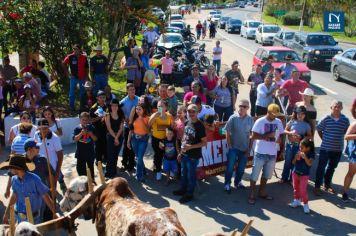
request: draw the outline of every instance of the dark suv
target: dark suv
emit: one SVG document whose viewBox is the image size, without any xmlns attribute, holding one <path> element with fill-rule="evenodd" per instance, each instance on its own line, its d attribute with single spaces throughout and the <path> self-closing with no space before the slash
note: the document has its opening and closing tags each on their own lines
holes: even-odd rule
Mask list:
<svg viewBox="0 0 356 236">
<path fill-rule="evenodd" d="M 295 50 L 306 63 L 309 68 L 314 66 L 318 67 L 331 66 L 332 59 L 335 55 L 343 52 L 342 48 L 338 46 L 338 42 L 334 40 L 334 39 L 331 35 L 323 33 L 296 33 L 292 41 L 289 45 L 289 47 Z"/>
</svg>

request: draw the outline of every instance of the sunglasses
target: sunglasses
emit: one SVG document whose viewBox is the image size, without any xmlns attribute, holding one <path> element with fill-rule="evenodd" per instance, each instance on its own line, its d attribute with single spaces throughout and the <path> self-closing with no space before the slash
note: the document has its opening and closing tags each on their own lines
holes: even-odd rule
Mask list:
<svg viewBox="0 0 356 236">
<path fill-rule="evenodd" d="M 239 108 L 245 108 L 245 109 L 249 106 L 245 105 L 239 105 Z"/>
</svg>

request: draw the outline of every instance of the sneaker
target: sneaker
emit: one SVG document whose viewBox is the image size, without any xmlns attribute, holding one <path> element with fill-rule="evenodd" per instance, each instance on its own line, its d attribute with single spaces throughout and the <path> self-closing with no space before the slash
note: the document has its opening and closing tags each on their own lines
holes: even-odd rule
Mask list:
<svg viewBox="0 0 356 236">
<path fill-rule="evenodd" d="M 309 204 L 304 204 L 303 206 L 304 212 L 305 214 L 309 214 L 310 213 L 310 209 L 308 205 Z"/>
<path fill-rule="evenodd" d="M 178 190 L 173 191 L 173 195 L 178 196 L 183 196 L 185 193 L 185 191 L 180 189 Z"/>
<path fill-rule="evenodd" d="M 184 195 L 181 199 L 180 197 L 179 201 L 181 204 L 186 203 L 193 200 L 194 199 L 193 195 L 189 195 L 188 194 Z"/>
<path fill-rule="evenodd" d="M 156 175 L 156 179 L 157 181 L 161 180 L 162 176 L 161 172 L 157 172 Z"/>
<path fill-rule="evenodd" d="M 296 199 L 295 200 L 294 198 L 293 202 L 292 202 L 288 205 L 293 208 L 295 208 L 303 205 L 301 203 L 300 200 Z"/>
<path fill-rule="evenodd" d="M 244 189 L 246 189 L 246 187 L 241 181 L 237 184 L 237 188 Z M 236 186 L 236 185 L 235 184 L 235 186 Z"/>
<path fill-rule="evenodd" d="M 230 194 L 231 192 L 231 188 L 229 184 L 226 184 L 224 188 L 226 192 Z"/>
<path fill-rule="evenodd" d="M 349 197 L 347 193 L 343 193 L 342 196 L 342 200 L 345 202 L 349 202 L 350 201 Z"/>
</svg>

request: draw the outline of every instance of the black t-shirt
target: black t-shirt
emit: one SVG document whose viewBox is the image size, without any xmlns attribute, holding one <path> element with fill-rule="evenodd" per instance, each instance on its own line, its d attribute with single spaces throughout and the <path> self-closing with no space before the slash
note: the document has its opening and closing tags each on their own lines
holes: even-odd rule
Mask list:
<svg viewBox="0 0 356 236">
<path fill-rule="evenodd" d="M 96 55 L 92 57 L 90 61 L 90 65 L 93 70 L 93 74 L 107 74 L 107 67 L 109 63 L 107 57 L 103 55 L 99 56 Z"/>
<path fill-rule="evenodd" d="M 99 138 L 106 135 L 106 127 L 105 122 L 102 121 L 102 119 L 100 119 L 97 121 L 92 123 L 93 127 L 94 125 L 96 135 L 100 137 L 97 138 Z M 106 105 L 100 106 L 96 103 L 90 108 L 89 113 L 91 118 L 95 118 L 99 117 L 98 115 L 98 111 L 100 114 L 100 110 L 101 110 L 105 112 L 107 109 Z"/>
<path fill-rule="evenodd" d="M 205 127 L 201 121 L 197 120 L 196 122 L 188 121 L 185 122 L 184 134 L 182 144 L 189 144 L 193 145 L 199 143 L 200 143 L 202 138 L 206 137 L 205 131 Z M 198 159 L 202 157 L 202 153 L 201 148 L 195 148 L 189 150 L 185 152 L 190 158 Z"/>
<path fill-rule="evenodd" d="M 167 160 L 176 160 L 177 158 L 176 141 L 176 139 L 174 138 L 171 140 L 169 141 L 167 138 L 163 140 L 164 148 L 164 158 Z"/>
<path fill-rule="evenodd" d="M 78 159 L 86 159 L 90 158 L 90 160 L 93 160 L 95 152 L 94 151 L 94 145 L 95 145 L 93 140 L 88 133 L 84 135 L 77 141 L 77 148 L 75 153 L 75 157 Z M 82 125 L 78 125 L 74 130 L 73 134 L 73 138 L 80 133 L 83 129 Z M 89 132 L 91 132 L 95 134 L 95 130 L 93 125 L 89 124 L 84 128 Z"/>
</svg>

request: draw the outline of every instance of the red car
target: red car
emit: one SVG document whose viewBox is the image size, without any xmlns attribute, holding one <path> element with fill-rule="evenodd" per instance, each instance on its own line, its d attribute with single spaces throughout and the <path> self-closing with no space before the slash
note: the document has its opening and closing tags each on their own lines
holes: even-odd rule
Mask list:
<svg viewBox="0 0 356 236">
<path fill-rule="evenodd" d="M 263 65 L 265 62 L 266 58 L 270 55 L 274 56 L 274 61 L 272 64 L 274 68 L 278 68 L 283 64 L 285 63 L 285 58 L 288 54 L 289 55 L 293 58 L 292 63 L 292 64 L 296 66 L 298 70 L 301 74 L 301 79 L 309 83 L 311 79 L 311 72 L 310 70 L 303 61 L 294 50 L 291 49 L 286 47 L 274 46 L 265 46 L 267 47 L 262 47 L 258 48 L 258 49 L 254 55 L 253 60 L 253 65 L 259 64 Z"/>
</svg>

